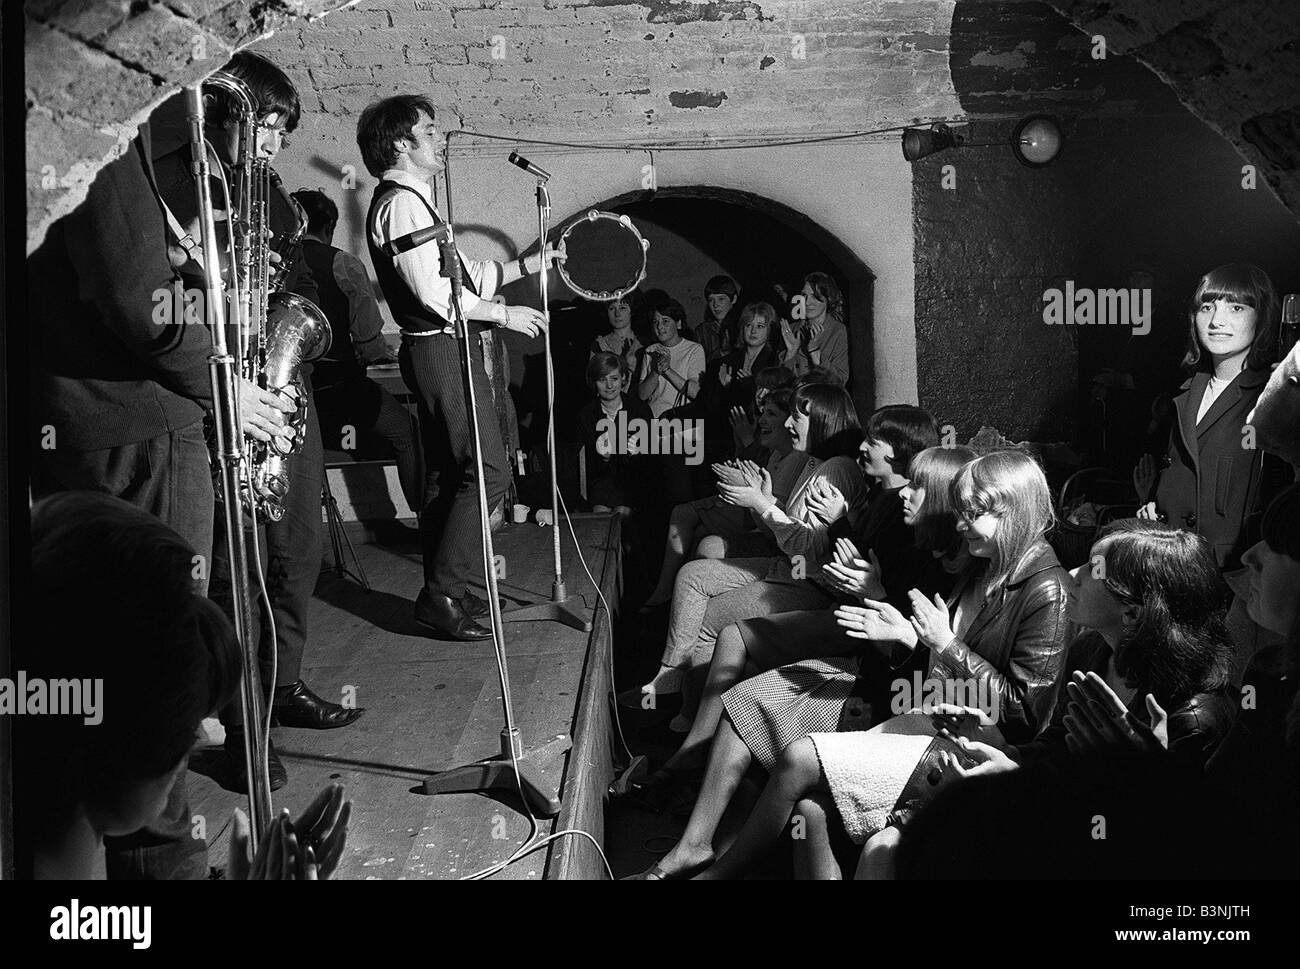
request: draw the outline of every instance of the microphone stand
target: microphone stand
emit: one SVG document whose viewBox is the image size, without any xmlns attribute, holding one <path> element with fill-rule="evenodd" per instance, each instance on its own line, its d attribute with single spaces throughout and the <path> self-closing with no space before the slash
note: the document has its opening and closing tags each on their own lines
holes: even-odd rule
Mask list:
<svg viewBox="0 0 1300 969">
<path fill-rule="evenodd" d="M 426 794 L 501 790 L 522 793 L 528 809 L 539 817 L 553 817 L 561 811 L 561 801 L 533 778 L 538 766 L 543 759 L 568 748 L 571 744 L 568 738 L 551 742 L 536 750 L 525 752 L 521 732 L 514 720 L 492 538 L 473 376 L 474 365 L 469 333 L 461 305 L 462 284 L 459 257 L 449 223 L 440 242 L 442 275 L 451 281 L 455 337 L 460 345 L 463 381 L 476 475 L 484 570 L 488 603 L 500 681 L 505 725 L 501 732 L 501 753 L 492 757 L 437 773 L 425 779 L 422 790 Z"/>
<path fill-rule="evenodd" d="M 548 266 L 545 259 L 551 203 L 546 185 L 547 177 L 537 176 L 536 199 L 538 211 L 539 241 L 542 263 L 539 275 L 541 310 L 547 327 L 543 334 L 544 341 L 548 395 L 548 421 L 547 434 L 553 527 L 553 580 L 551 600 L 519 607 L 504 614 L 503 621 L 555 621 L 584 632 L 592 631 L 592 622 L 587 616 L 587 607 L 581 597 L 567 595 L 561 559 L 561 508 L 558 499 L 554 413 L 555 392 L 548 295 Z"/>
</svg>

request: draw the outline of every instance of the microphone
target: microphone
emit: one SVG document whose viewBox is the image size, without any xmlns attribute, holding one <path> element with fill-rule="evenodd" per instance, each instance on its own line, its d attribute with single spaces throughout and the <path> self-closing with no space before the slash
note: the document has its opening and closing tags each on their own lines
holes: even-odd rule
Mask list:
<svg viewBox="0 0 1300 969">
<path fill-rule="evenodd" d="M 449 223 L 443 222 L 436 225 L 416 230 L 404 236 L 398 237 L 380 247 L 384 253 L 391 257 L 410 251 L 435 239 L 442 243 L 452 238 L 452 229 Z"/>
<path fill-rule="evenodd" d="M 551 176 L 550 173 L 530 161 L 516 152 L 512 152 L 508 159 L 509 162 L 526 171 L 538 178 L 544 181 L 549 180 Z"/>
</svg>

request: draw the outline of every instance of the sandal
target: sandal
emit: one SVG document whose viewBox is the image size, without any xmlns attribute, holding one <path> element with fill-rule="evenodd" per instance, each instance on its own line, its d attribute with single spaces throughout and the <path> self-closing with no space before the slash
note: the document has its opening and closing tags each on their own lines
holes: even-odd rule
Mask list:
<svg viewBox="0 0 1300 969">
<path fill-rule="evenodd" d="M 658 862 L 641 872 L 621 878 L 620 880 L 651 880 L 668 881 L 689 880 L 710 867 L 714 864 L 715 858 L 710 858 L 706 861 L 698 863 L 678 873 L 670 873 L 664 870 Z"/>
</svg>

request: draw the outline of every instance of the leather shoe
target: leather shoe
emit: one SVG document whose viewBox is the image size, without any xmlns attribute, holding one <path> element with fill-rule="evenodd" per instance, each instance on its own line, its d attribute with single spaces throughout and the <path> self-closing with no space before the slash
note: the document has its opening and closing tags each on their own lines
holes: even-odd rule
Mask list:
<svg viewBox="0 0 1300 969">
<path fill-rule="evenodd" d="M 325 700 L 312 692 L 301 679 L 289 686 L 276 689 L 271 722 L 272 727 L 295 727 L 313 729 L 330 729 L 345 726 L 354 722 L 363 714 L 365 708 L 350 708 Z"/>
<path fill-rule="evenodd" d="M 478 619 L 489 615 L 489 605 L 488 601 L 477 596 L 467 590 L 465 596 L 460 600 L 460 604 L 466 613 L 473 619 Z M 503 611 L 505 607 L 504 601 L 499 600 Z"/>
<path fill-rule="evenodd" d="M 425 588 L 419 595 L 415 604 L 414 617 L 416 622 L 434 631 L 439 638 L 463 641 L 480 641 L 492 638 L 492 631 L 478 624 L 466 611 L 460 602 L 444 595 L 431 594 Z"/>
<path fill-rule="evenodd" d="M 248 779 L 246 773 L 243 730 L 242 726 L 227 726 L 224 747 L 230 769 L 229 775 L 230 789 L 238 793 L 248 794 Z M 287 770 L 275 751 L 274 744 L 269 742 L 267 753 L 269 782 L 272 791 L 278 790 L 287 784 Z"/>
</svg>

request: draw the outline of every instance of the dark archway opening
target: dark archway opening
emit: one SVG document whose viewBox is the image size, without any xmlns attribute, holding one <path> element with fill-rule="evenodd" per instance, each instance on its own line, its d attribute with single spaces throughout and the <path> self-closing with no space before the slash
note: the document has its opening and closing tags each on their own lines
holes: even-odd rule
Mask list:
<svg viewBox="0 0 1300 969">
<path fill-rule="evenodd" d="M 692 321 L 703 318 L 705 285 L 711 276 L 726 272 L 741 286 L 741 304 L 753 300 L 775 300 L 773 283 L 780 283 L 795 293 L 809 272 L 821 270 L 835 278 L 844 296 L 850 344 L 850 391 L 863 418 L 875 407 L 873 325 L 875 274 L 849 247 L 802 213 L 756 194 L 709 185 L 662 187 L 653 192 L 631 192 L 590 204 L 554 219 L 552 242 L 574 218 L 592 209 L 627 215 L 651 244 L 642 291 L 662 290 L 682 303 Z M 551 298 L 553 317 L 552 340 L 556 358 L 557 434 L 561 437 L 587 395 L 583 375 L 589 345 L 607 326 L 604 306 L 576 297 L 555 275 Z M 512 340 L 511 374 L 522 426 L 530 424 L 527 412 L 545 413 L 545 377 L 542 362 Z M 517 293 L 507 289 L 507 300 L 535 300 L 535 289 L 528 287 Z"/>
</svg>

